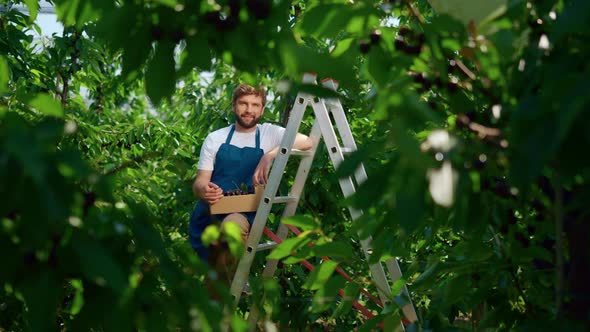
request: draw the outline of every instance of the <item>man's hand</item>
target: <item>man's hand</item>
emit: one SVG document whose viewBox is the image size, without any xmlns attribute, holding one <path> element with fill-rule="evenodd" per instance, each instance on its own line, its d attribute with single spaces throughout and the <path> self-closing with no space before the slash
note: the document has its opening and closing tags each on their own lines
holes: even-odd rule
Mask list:
<svg viewBox="0 0 590 332">
<path fill-rule="evenodd" d="M 223 198 L 223 191 L 219 186 L 212 182 L 210 182 L 202 189 L 204 189 L 202 193 L 201 198 L 211 205 L 216 203 L 217 202 L 222 198 Z"/>
<path fill-rule="evenodd" d="M 267 183 L 269 171 L 275 156 L 277 154 L 269 152 L 264 155 L 260 160 L 258 165 L 254 172 L 253 179 L 253 185 L 264 185 Z"/>
</svg>

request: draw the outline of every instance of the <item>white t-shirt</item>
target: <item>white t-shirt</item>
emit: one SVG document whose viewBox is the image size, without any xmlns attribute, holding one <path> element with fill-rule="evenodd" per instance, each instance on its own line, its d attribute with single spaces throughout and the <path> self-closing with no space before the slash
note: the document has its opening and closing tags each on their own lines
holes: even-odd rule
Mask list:
<svg viewBox="0 0 590 332">
<path fill-rule="evenodd" d="M 201 148 L 200 155 L 197 167 L 200 170 L 214 171 L 215 157 L 221 145 L 225 143 L 231 129 L 231 124 L 230 126 L 222 128 L 210 133 L 206 138 Z M 260 148 L 266 153 L 280 145 L 286 128 L 267 123 L 257 125 L 260 131 Z M 256 147 L 256 130 L 246 133 L 242 133 L 234 131 L 230 144 L 240 148 L 247 147 Z"/>
</svg>

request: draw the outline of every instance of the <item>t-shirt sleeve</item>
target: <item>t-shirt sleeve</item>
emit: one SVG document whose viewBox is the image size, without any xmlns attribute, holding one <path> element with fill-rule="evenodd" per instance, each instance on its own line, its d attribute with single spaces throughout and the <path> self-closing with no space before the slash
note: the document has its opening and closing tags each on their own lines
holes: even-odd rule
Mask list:
<svg viewBox="0 0 590 332">
<path fill-rule="evenodd" d="M 215 159 L 214 143 L 211 135 L 208 135 L 203 144 L 201 148 L 199 159 L 197 167 L 199 170 L 214 171 L 214 157 Z"/>
<path fill-rule="evenodd" d="M 282 141 L 284 134 L 286 130 L 285 128 L 277 125 L 271 124 L 269 124 L 269 131 L 271 139 L 270 140 L 271 144 L 270 149 L 272 149 L 280 145 Z"/>
</svg>

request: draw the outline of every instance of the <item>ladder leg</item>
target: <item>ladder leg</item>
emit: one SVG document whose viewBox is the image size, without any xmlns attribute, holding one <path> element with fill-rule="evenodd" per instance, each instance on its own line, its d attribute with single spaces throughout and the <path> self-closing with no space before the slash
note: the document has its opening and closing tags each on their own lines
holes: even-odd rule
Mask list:
<svg viewBox="0 0 590 332">
<path fill-rule="evenodd" d="M 331 159 L 336 169 L 344 159 L 343 152 L 338 141 L 325 104 L 320 98 L 313 98 L 313 108 L 321 129 L 323 137 Z M 369 266 L 372 277 L 377 288 L 380 298 L 384 305 L 391 303 L 389 291 L 389 287 L 383 266 L 379 263 L 374 263 Z M 350 196 L 356 191 L 351 176 L 338 179 L 345 198 Z M 361 240 L 361 246 L 364 253 L 368 260 L 372 250 L 370 246 L 371 241 L 370 238 Z M 353 220 L 358 219 L 362 213 L 353 208 L 349 208 L 350 213 Z"/>
<path fill-rule="evenodd" d="M 304 185 L 306 181 L 321 138 L 321 133 L 317 119 L 314 123 L 309 136 L 312 139 L 313 143 L 310 154 L 301 160 L 289 195 L 297 198 L 296 200 L 288 202 L 282 214 L 281 220 L 294 215 L 302 195 Z M 273 277 L 278 265 L 278 260 L 270 259 L 266 261 L 266 265 L 262 274 L 263 278 L 268 278 Z M 277 237 L 283 240 L 287 238 L 289 230 L 286 225 L 281 222 L 279 225 L 276 233 Z M 255 325 L 258 320 L 259 312 L 258 308 L 252 308 L 250 312 L 249 321 L 250 326 Z"/>
<path fill-rule="evenodd" d="M 338 99 L 326 99 L 325 102 L 328 112 L 329 111 L 333 114 L 333 118 L 343 143 L 344 147 L 352 151 L 358 150 L 353 136 L 342 105 Z M 403 306 L 402 310 L 406 319 L 411 322 L 417 322 L 417 314 L 409 296 L 407 286 L 404 286 L 401 292 L 407 297 L 409 303 Z M 403 276 L 397 259 L 393 258 L 386 261 L 385 265 L 393 283 L 400 279 Z M 358 185 L 362 184 L 368 178 L 363 164 L 361 163 L 354 173 L 355 179 Z M 330 79 L 323 82 L 324 86 L 335 91 L 337 88 L 337 83 L 333 80 Z M 371 239 L 369 238 L 366 244 L 370 248 Z M 352 219 L 356 219 L 354 215 Z"/>
<path fill-rule="evenodd" d="M 272 167 L 268 183 L 265 188 L 264 194 L 259 205 L 255 219 L 250 231 L 246 246 L 246 250 L 239 263 L 230 289 L 231 293 L 234 297 L 236 303 L 239 301 L 242 290 L 247 281 L 251 266 L 271 208 L 290 154 L 292 147 L 306 108 L 309 98 L 308 93 L 299 93 L 296 99 L 296 104 L 291 113 L 291 117 L 289 121 L 277 156 Z"/>
<path fill-rule="evenodd" d="M 304 185 L 306 181 L 320 140 L 320 131 L 319 124 L 315 121 L 310 134 L 313 142 L 311 154 L 301 160 L 297 173 L 292 186 L 290 196 L 297 197 L 297 199 L 288 203 L 283 212 L 281 220 L 293 216 L 295 213 L 303 191 Z M 274 275 L 274 271 L 278 262 L 277 260 L 268 260 L 265 268 L 263 274 L 264 277 L 271 277 Z M 283 224 L 281 222 L 277 231 L 277 235 L 282 241 L 288 236 L 288 228 Z"/>
<path fill-rule="evenodd" d="M 401 292 L 406 298 L 410 302 L 402 307 L 402 310 L 406 319 L 412 323 L 418 320 L 416 312 L 411 300 L 409 296 L 409 293 L 406 285 L 405 284 Z M 394 258 L 386 260 L 385 264 L 388 270 L 393 282 L 397 281 L 402 277 L 402 273 L 398 261 Z"/>
</svg>

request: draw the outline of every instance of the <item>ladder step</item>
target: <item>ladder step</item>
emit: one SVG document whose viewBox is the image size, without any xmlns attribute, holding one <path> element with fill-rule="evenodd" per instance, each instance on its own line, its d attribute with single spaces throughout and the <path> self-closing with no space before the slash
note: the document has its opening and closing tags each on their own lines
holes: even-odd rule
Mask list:
<svg viewBox="0 0 590 332">
<path fill-rule="evenodd" d="M 340 151 L 344 154 L 351 154 L 351 153 L 356 151 L 356 149 L 355 148 L 347 147 L 339 147 Z M 338 147 L 334 147 L 330 148 L 330 151 L 333 153 L 337 152 Z"/>
<path fill-rule="evenodd" d="M 341 147 L 341 151 L 345 154 L 349 154 L 355 151 L 357 151 L 353 148 L 343 147 Z"/>
<path fill-rule="evenodd" d="M 297 201 L 297 197 L 291 196 L 276 196 L 273 201 L 273 204 L 276 204 L 292 202 Z"/>
<path fill-rule="evenodd" d="M 306 151 L 296 149 L 292 149 L 291 151 L 291 155 L 298 156 L 308 156 L 313 155 L 314 151 L 310 149 L 311 150 L 304 150 Z"/>
<path fill-rule="evenodd" d="M 268 242 L 260 244 L 259 244 L 256 251 L 258 252 L 266 250 L 269 250 L 275 248 L 277 245 L 278 244 L 274 241 L 270 241 L 272 242 Z"/>
</svg>

